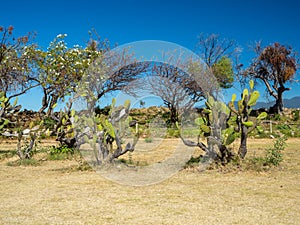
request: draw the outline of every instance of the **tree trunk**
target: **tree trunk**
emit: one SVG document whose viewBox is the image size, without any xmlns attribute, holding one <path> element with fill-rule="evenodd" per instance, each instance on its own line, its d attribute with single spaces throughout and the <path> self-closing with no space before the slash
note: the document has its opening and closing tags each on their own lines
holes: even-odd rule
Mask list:
<svg viewBox="0 0 300 225">
<path fill-rule="evenodd" d="M 285 88 L 284 87 L 280 87 L 278 90 L 278 94 L 276 100 L 275 105 L 272 107 L 275 113 L 279 113 L 280 114 L 283 110 L 283 93 L 285 90 Z"/>
<path fill-rule="evenodd" d="M 44 95 L 42 101 L 42 106 L 39 110 L 38 113 L 40 114 L 44 112 L 44 111 L 48 106 L 48 101 L 49 103 L 47 91 L 45 89 L 44 91 Z"/>
<path fill-rule="evenodd" d="M 247 142 L 248 128 L 246 126 L 242 125 L 241 124 L 241 129 L 242 131 L 241 136 L 241 140 L 239 149 L 238 154 L 240 157 L 240 158 L 244 159 L 247 153 Z"/>
<path fill-rule="evenodd" d="M 46 115 L 49 117 L 53 112 L 54 108 L 53 108 L 55 104 L 56 104 L 58 100 L 58 96 L 54 95 L 52 95 L 52 97 L 50 101 L 50 102 Z"/>
<path fill-rule="evenodd" d="M 171 125 L 172 126 L 176 125 L 176 122 L 178 122 L 178 120 L 177 112 L 176 108 L 173 107 L 170 109 L 171 117 L 170 119 Z"/>
</svg>

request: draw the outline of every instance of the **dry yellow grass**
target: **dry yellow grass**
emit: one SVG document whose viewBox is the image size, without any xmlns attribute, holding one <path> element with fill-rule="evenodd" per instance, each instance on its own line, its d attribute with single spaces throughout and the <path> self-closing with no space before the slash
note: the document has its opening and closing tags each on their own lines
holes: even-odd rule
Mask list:
<svg viewBox="0 0 300 225">
<path fill-rule="evenodd" d="M 77 161 L 51 161 L 43 162 L 41 166 L 13 167 L 7 166 L 5 160 L 0 162 L 0 178 L 1 182 L 0 189 L 0 224 L 300 224 L 300 185 L 299 181 L 300 163 L 300 157 L 299 153 L 300 139 L 290 139 L 284 155 L 285 159 L 281 168 L 262 173 L 252 172 L 236 172 L 223 173 L 216 171 L 205 171 L 200 173 L 186 170 L 182 170 L 169 179 L 155 185 L 136 187 L 119 185 L 103 178 L 93 171 L 74 171 L 62 169 L 77 165 Z M 260 154 L 271 141 L 265 139 L 249 140 L 249 154 Z"/>
</svg>

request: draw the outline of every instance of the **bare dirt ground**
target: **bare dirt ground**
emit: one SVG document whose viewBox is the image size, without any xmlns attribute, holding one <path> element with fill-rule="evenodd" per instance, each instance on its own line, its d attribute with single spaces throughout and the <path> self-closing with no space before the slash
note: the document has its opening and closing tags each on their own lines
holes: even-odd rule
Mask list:
<svg viewBox="0 0 300 225">
<path fill-rule="evenodd" d="M 0 161 L 0 224 L 300 224 L 300 156 L 299 151 L 300 139 L 290 139 L 284 154 L 284 161 L 281 167 L 266 172 L 244 171 L 221 172 L 216 170 L 208 170 L 201 172 L 197 172 L 189 170 L 182 170 L 169 179 L 155 185 L 136 187 L 120 185 L 107 180 L 102 177 L 94 171 L 79 171 L 67 169 L 79 165 L 76 160 L 55 161 L 44 161 L 40 166 L 8 166 L 6 158 Z M 266 146 L 271 145 L 271 140 L 266 139 L 249 140 L 249 156 L 262 154 Z M 5 149 L 2 142 L 0 149 Z"/>
</svg>

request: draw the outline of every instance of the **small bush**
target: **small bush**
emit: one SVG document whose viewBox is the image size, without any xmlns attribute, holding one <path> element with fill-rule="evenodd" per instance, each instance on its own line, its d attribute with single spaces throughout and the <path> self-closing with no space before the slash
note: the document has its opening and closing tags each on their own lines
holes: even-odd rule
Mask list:
<svg viewBox="0 0 300 225">
<path fill-rule="evenodd" d="M 277 166 L 283 161 L 282 150 L 283 152 L 286 146 L 286 140 L 287 140 L 285 136 L 283 137 L 277 138 L 274 142 L 272 147 L 268 149 L 267 150 L 265 158 L 265 163 L 268 165 L 272 165 Z"/>
<path fill-rule="evenodd" d="M 299 110 L 295 110 L 294 112 L 293 110 L 293 121 L 298 121 L 299 119 L 299 113 L 300 111 Z"/>
<path fill-rule="evenodd" d="M 59 154 L 74 154 L 74 149 L 72 148 L 70 148 L 64 145 L 58 147 L 54 147 L 54 146 L 50 148 L 50 155 Z"/>
<path fill-rule="evenodd" d="M 44 125 L 46 129 L 48 129 L 52 130 L 53 129 L 55 124 L 56 124 L 56 121 L 53 119 L 49 117 L 48 117 L 44 119 L 43 122 Z"/>
<path fill-rule="evenodd" d="M 167 133 L 165 137 L 168 138 L 172 137 L 179 138 L 180 136 L 180 131 L 176 128 L 168 128 L 167 131 Z"/>
<path fill-rule="evenodd" d="M 277 129 L 283 134 L 287 136 L 291 136 L 292 130 L 292 129 L 289 125 L 285 124 L 279 124 L 276 126 L 276 130 Z"/>
<path fill-rule="evenodd" d="M 49 154 L 48 157 L 49 160 L 64 160 L 69 159 L 73 156 L 75 152 L 73 148 L 68 148 L 67 146 L 63 145 L 64 146 L 54 147 L 54 146 L 50 148 Z"/>
<path fill-rule="evenodd" d="M 154 140 L 150 137 L 146 137 L 148 138 L 145 138 L 145 142 L 148 143 L 152 143 L 153 141 Z"/>
</svg>

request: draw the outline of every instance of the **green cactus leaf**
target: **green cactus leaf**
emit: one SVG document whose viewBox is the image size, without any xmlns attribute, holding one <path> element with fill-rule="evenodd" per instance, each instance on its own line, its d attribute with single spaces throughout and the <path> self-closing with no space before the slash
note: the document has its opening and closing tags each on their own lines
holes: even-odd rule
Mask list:
<svg viewBox="0 0 300 225">
<path fill-rule="evenodd" d="M 74 117 L 75 115 L 75 110 L 73 110 L 75 109 L 71 110 L 71 117 Z"/>
<path fill-rule="evenodd" d="M 97 115 L 94 119 L 95 123 L 97 124 L 101 123 L 100 117 L 98 116 Z"/>
<path fill-rule="evenodd" d="M 249 82 L 250 89 L 253 90 L 254 86 L 254 82 L 255 81 L 251 80 Z"/>
<path fill-rule="evenodd" d="M 237 116 L 231 116 L 228 121 L 228 124 L 231 125 L 236 125 L 237 120 Z"/>
<path fill-rule="evenodd" d="M 240 114 L 242 113 L 244 109 L 243 100 L 239 100 L 238 103 L 238 110 Z"/>
<path fill-rule="evenodd" d="M 229 145 L 233 143 L 234 142 L 236 137 L 234 133 L 230 133 L 226 139 L 225 144 L 225 145 Z"/>
<path fill-rule="evenodd" d="M 221 105 L 221 111 L 225 113 L 227 115 L 231 114 L 230 113 L 230 109 L 226 106 L 226 104 L 222 102 Z"/>
<path fill-rule="evenodd" d="M 258 132 L 259 133 L 263 133 L 263 127 L 261 126 L 257 126 L 256 128 Z"/>
<path fill-rule="evenodd" d="M 204 124 L 202 124 L 201 126 L 200 124 L 200 129 L 205 133 L 210 133 L 210 127 Z"/>
<path fill-rule="evenodd" d="M 243 122 L 243 124 L 247 127 L 251 127 L 255 124 L 251 121 L 246 121 L 248 122 Z"/>
<path fill-rule="evenodd" d="M 62 118 L 62 125 L 65 125 L 66 121 L 66 119 L 64 118 Z"/>
<path fill-rule="evenodd" d="M 86 122 L 89 127 L 93 127 L 94 123 L 93 119 L 92 118 L 88 118 L 87 117 Z"/>
<path fill-rule="evenodd" d="M 112 101 L 111 107 L 114 108 L 116 103 L 116 98 L 113 98 Z"/>
<path fill-rule="evenodd" d="M 246 87 L 243 91 L 242 98 L 244 100 L 246 96 L 250 95 L 249 94 L 248 88 L 247 90 Z"/>
<path fill-rule="evenodd" d="M 207 100 L 210 105 L 213 106 L 215 101 L 214 102 L 214 98 L 212 96 L 208 96 Z"/>
<path fill-rule="evenodd" d="M 195 123 L 199 126 L 201 126 L 201 125 L 206 123 L 205 119 L 201 117 L 195 119 Z"/>
<path fill-rule="evenodd" d="M 248 102 L 248 106 L 254 106 L 256 103 L 260 95 L 261 94 L 257 91 L 254 91 L 251 95 L 249 101 Z"/>
<path fill-rule="evenodd" d="M 206 114 L 211 114 L 212 111 L 209 109 L 205 109 L 207 108 L 203 109 L 203 113 Z"/>
<path fill-rule="evenodd" d="M 8 124 L 9 122 L 9 120 L 5 119 L 3 124 L 4 126 Z"/>
<path fill-rule="evenodd" d="M 108 134 L 113 138 L 115 138 L 115 134 L 113 125 L 107 120 L 106 121 L 106 122 L 104 126 Z"/>
<path fill-rule="evenodd" d="M 130 100 L 126 100 L 124 104 L 124 107 L 128 109 L 130 108 L 130 104 L 131 104 Z"/>
<path fill-rule="evenodd" d="M 232 94 L 231 102 L 233 103 L 236 99 L 237 95 L 236 97 L 236 94 Z"/>
<path fill-rule="evenodd" d="M 98 130 L 101 131 L 103 130 L 103 126 L 100 124 L 98 124 L 97 127 Z"/>
<path fill-rule="evenodd" d="M 266 118 L 268 115 L 266 112 L 261 112 L 263 113 L 260 113 L 257 117 L 258 120 L 262 120 Z"/>
</svg>

